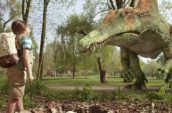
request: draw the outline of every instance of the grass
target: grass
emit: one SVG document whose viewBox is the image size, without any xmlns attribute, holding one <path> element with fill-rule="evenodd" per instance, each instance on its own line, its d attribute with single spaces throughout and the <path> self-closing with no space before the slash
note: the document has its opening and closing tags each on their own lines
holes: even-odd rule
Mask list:
<svg viewBox="0 0 172 113">
<path fill-rule="evenodd" d="M 59 85 L 70 86 L 76 86 L 80 85 L 84 86 L 89 85 L 94 85 L 98 86 L 107 85 L 113 86 L 115 85 L 120 86 L 124 83 L 121 82 L 124 81 L 120 78 L 116 79 L 112 78 L 107 78 L 107 81 L 109 81 L 105 84 L 101 84 L 98 76 L 91 76 L 87 79 L 83 78 L 78 77 L 80 78 L 77 78 L 73 79 L 69 77 L 65 77 L 49 78 L 44 78 L 43 82 L 47 84 L 51 83 L 50 84 L 54 83 Z"/>
<path fill-rule="evenodd" d="M 99 79 L 99 75 L 91 75 L 86 79 L 81 77 L 77 77 L 74 79 L 73 79 L 69 77 L 55 77 L 57 78 L 53 77 L 54 78 L 47 77 L 43 78 L 43 83 L 48 84 L 53 84 L 63 86 L 84 86 L 88 85 L 93 86 L 104 86 L 121 87 L 125 85 L 123 82 L 123 78 L 116 77 L 118 78 L 111 77 L 107 77 L 107 80 L 108 82 L 104 84 L 101 84 Z M 149 88 L 149 86 L 154 87 L 168 86 L 168 84 L 165 84 L 164 80 L 159 80 L 154 78 L 148 77 L 148 83 L 146 84 Z M 135 81 L 134 79 L 133 81 Z"/>
</svg>

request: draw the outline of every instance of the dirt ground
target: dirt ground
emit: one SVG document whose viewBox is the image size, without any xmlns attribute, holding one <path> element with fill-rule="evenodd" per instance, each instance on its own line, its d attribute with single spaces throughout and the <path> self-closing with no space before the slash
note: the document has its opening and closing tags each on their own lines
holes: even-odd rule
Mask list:
<svg viewBox="0 0 172 113">
<path fill-rule="evenodd" d="M 43 107 L 40 109 L 44 109 L 46 113 L 49 113 L 47 112 L 49 108 L 49 112 L 50 111 L 54 108 L 59 112 L 57 113 L 65 113 L 68 111 L 73 111 L 76 113 L 172 113 L 172 106 L 169 105 L 165 103 L 161 102 L 152 102 L 148 100 L 144 100 L 140 102 L 141 101 L 129 101 L 123 100 L 125 101 L 116 101 L 92 102 L 82 102 L 64 101 L 60 102 L 50 101 L 45 102 L 44 105 L 40 105 Z M 35 113 L 37 113 L 36 110 L 35 108 Z M 45 109 L 46 107 L 47 109 Z"/>
<path fill-rule="evenodd" d="M 172 105 L 169 105 L 169 104 L 162 101 L 154 101 L 146 99 L 147 100 L 135 100 L 131 99 L 125 100 L 103 101 L 100 102 L 98 101 L 85 102 L 81 101 L 69 101 L 65 100 L 61 101 L 53 100 L 48 100 L 47 98 L 39 96 L 38 96 L 34 98 L 34 100 L 37 105 L 37 107 L 35 108 L 26 108 L 28 109 L 24 112 L 20 112 L 23 113 L 172 113 Z M 70 86 L 56 87 L 52 86 L 54 85 L 50 85 L 49 88 L 56 90 L 62 89 L 63 90 L 72 90 L 76 88 L 74 86 L 68 87 Z M 104 89 L 100 86 L 96 86 L 91 88 L 97 91 L 106 89 L 110 90 L 114 90 L 117 88 L 111 87 L 103 87 Z M 5 108 L 1 108 L 3 109 L 0 109 L 0 113 L 5 113 Z M 80 89 L 84 88 L 81 85 Z"/>
<path fill-rule="evenodd" d="M 146 100 L 139 101 L 135 100 L 126 100 L 114 101 L 92 102 L 88 102 L 70 101 L 57 101 L 47 100 L 46 98 L 37 96 L 35 99 L 36 104 L 37 102 L 38 107 L 36 108 L 28 108 L 28 110 L 22 113 L 172 113 L 172 105 L 170 105 L 164 102 L 162 102 Z M 4 110 L 1 110 L 0 113 L 5 113 Z"/>
</svg>

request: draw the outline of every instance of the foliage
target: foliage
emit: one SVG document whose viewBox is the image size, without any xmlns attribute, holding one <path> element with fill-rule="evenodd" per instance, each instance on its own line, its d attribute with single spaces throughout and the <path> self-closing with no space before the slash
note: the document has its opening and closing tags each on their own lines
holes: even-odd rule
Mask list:
<svg viewBox="0 0 172 113">
<path fill-rule="evenodd" d="M 25 91 L 27 95 L 33 95 L 31 94 L 37 95 L 42 94 L 42 91 L 46 90 L 46 87 L 43 83 L 36 80 L 36 81 L 31 82 L 33 83 L 28 83 L 26 86 L 26 90 Z"/>
<path fill-rule="evenodd" d="M 93 91 L 89 85 L 87 86 L 86 86 L 82 89 L 84 90 L 81 90 L 76 87 L 75 92 L 74 90 L 73 96 L 77 96 L 74 98 L 77 100 L 81 100 L 85 101 L 83 100 L 89 101 L 94 100 L 97 96 L 97 94 Z"/>
<path fill-rule="evenodd" d="M 163 66 L 155 61 L 151 61 L 147 62 L 147 64 L 143 65 L 142 66 L 143 72 L 144 70 L 145 75 L 150 76 L 154 76 L 156 70 L 159 68 L 163 67 Z M 155 76 L 156 76 L 156 75 L 155 74 Z"/>
<path fill-rule="evenodd" d="M 166 95 L 166 91 L 164 87 L 161 86 L 158 92 L 154 92 L 148 93 L 147 98 L 152 99 L 157 99 L 160 100 L 158 99 L 163 100 L 169 97 Z"/>
<path fill-rule="evenodd" d="M 172 2 L 169 0 L 165 0 L 162 2 L 161 3 L 159 6 L 159 9 L 161 10 L 159 10 L 163 16 L 164 17 L 168 20 L 171 19 L 169 17 L 169 13 L 171 10 L 172 6 Z"/>
<path fill-rule="evenodd" d="M 21 14 L 21 1 L 17 0 L 7 0 L 5 1 L 0 1 L 0 32 L 5 31 L 3 30 L 9 31 L 9 27 L 8 29 L 9 26 L 5 25 L 7 24 L 12 20 L 18 16 L 22 15 Z"/>
<path fill-rule="evenodd" d="M 34 108 L 38 105 L 34 102 L 34 98 L 30 97 L 29 95 L 25 95 L 23 98 L 23 100 L 25 108 Z"/>
<path fill-rule="evenodd" d="M 9 88 L 8 83 L 5 77 L 5 76 L 0 74 L 0 108 L 5 106 L 7 101 L 7 96 L 9 93 Z"/>
<path fill-rule="evenodd" d="M 96 23 L 95 23 L 90 19 L 91 17 L 80 14 L 82 15 L 72 14 L 65 23 L 58 27 L 57 32 L 58 36 L 62 39 L 58 40 L 58 39 L 51 43 L 46 46 L 45 55 L 44 53 L 45 59 L 45 67 L 44 66 L 45 71 L 51 69 L 55 69 L 56 72 L 61 73 L 67 73 L 67 72 L 72 70 L 73 65 L 75 60 L 75 62 L 77 67 L 76 71 L 82 74 L 89 70 L 97 70 L 97 63 L 96 59 L 97 57 L 97 53 L 93 54 L 89 56 L 85 56 L 78 54 L 79 52 L 79 47 L 78 42 L 80 38 L 81 38 L 92 30 L 96 25 Z M 104 67 L 106 68 L 111 75 L 113 75 L 114 71 L 114 67 L 116 68 L 115 71 L 119 69 L 115 67 L 120 67 L 119 65 L 120 65 L 118 57 L 119 55 L 115 47 L 104 47 L 104 49 L 100 50 L 99 54 L 101 54 Z M 49 59 L 49 58 L 53 56 L 53 59 Z M 45 69 L 48 67 L 49 67 L 49 69 Z M 117 64 L 118 66 L 114 66 Z"/>
<path fill-rule="evenodd" d="M 58 101 L 59 100 L 78 101 L 112 101 L 116 100 L 127 101 L 133 101 L 135 104 L 135 102 L 144 100 L 148 98 L 148 99 L 155 100 L 155 99 L 160 101 L 172 103 L 171 93 L 166 93 L 164 87 L 161 87 L 159 91 L 157 92 L 150 92 L 150 93 L 135 91 L 130 91 L 124 92 L 119 89 L 113 92 L 109 91 L 107 92 L 105 91 L 101 92 L 93 91 L 90 85 L 86 85 L 83 89 L 80 89 L 76 87 L 76 89 L 72 91 L 62 90 L 54 90 L 50 89 L 43 83 L 39 81 L 34 81 L 32 84 L 28 83 L 26 87 L 26 90 L 24 98 L 24 103 L 26 108 L 32 108 L 37 106 L 36 101 L 35 99 L 38 97 L 43 97 L 49 100 L 54 100 Z M 5 93 L 0 92 L 0 108 L 5 106 L 7 99 L 7 95 L 8 93 L 3 94 Z M 1 84 L 7 80 L 5 78 L 1 78 L 1 82 L 0 86 L 2 87 Z M 7 87 L 6 90 L 8 89 Z"/>
<path fill-rule="evenodd" d="M 0 93 L 3 94 L 9 94 L 9 87 L 7 79 L 6 80 L 5 75 L 1 76 L 3 75 L 0 75 L 0 84 L 1 82 L 0 87 Z"/>
<path fill-rule="evenodd" d="M 170 94 L 165 91 L 164 87 L 161 87 L 159 91 L 157 92 L 152 92 L 148 93 L 136 91 L 136 92 L 131 91 L 127 92 L 124 92 L 119 89 L 113 92 L 97 92 L 92 90 L 90 86 L 91 85 L 87 85 L 82 89 L 77 88 L 73 91 L 61 90 L 53 90 L 46 87 L 42 82 L 38 81 L 37 81 L 33 83 L 27 91 L 26 94 L 27 95 L 26 99 L 30 104 L 29 96 L 31 100 L 35 96 L 41 95 L 49 99 L 58 100 L 63 100 L 80 101 L 90 101 L 94 100 L 95 101 L 120 100 L 126 100 L 133 99 L 133 101 L 137 101 L 148 98 L 149 99 L 153 99 L 162 100 L 170 102 Z M 34 103 L 33 103 L 29 105 L 34 105 Z"/>
</svg>

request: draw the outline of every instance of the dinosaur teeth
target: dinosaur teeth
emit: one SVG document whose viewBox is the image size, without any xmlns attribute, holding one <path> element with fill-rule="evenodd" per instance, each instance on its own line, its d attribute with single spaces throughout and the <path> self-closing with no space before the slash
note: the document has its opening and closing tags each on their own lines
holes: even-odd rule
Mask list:
<svg viewBox="0 0 172 113">
<path fill-rule="evenodd" d="M 99 45 L 99 48 L 101 48 L 102 44 L 101 42 Z"/>
<path fill-rule="evenodd" d="M 93 51 L 95 51 L 96 47 L 94 45 L 93 47 Z"/>
<path fill-rule="evenodd" d="M 97 43 L 95 43 L 94 46 L 97 47 Z"/>
</svg>

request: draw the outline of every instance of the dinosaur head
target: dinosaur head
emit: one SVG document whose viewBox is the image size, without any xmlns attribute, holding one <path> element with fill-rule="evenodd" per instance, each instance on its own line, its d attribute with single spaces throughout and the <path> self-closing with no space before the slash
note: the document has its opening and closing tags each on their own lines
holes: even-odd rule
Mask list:
<svg viewBox="0 0 172 113">
<path fill-rule="evenodd" d="M 117 10 L 110 10 L 105 17 L 103 21 L 97 29 L 91 32 L 86 36 L 82 39 L 80 41 L 81 49 L 80 47 L 81 52 L 91 52 L 95 50 L 96 48 L 100 48 L 100 47 L 113 41 L 120 37 L 120 35 L 127 34 L 125 33 L 130 33 L 139 34 L 138 27 L 139 29 L 140 23 L 134 9 L 130 7 L 131 8 L 124 8 Z"/>
<path fill-rule="evenodd" d="M 113 43 L 113 45 L 120 45 L 118 44 L 119 40 L 121 44 L 122 41 L 119 39 L 123 36 L 121 35 L 128 34 L 139 35 L 141 31 L 140 31 L 142 27 L 140 22 L 140 18 L 145 15 L 150 15 L 148 14 L 152 11 L 157 11 L 156 4 L 156 0 L 139 0 L 138 3 L 137 7 L 134 8 L 130 7 L 123 8 L 116 10 L 111 10 L 109 11 L 100 25 L 97 29 L 91 32 L 86 36 L 82 39 L 81 39 L 79 43 L 80 45 L 80 51 L 83 53 L 92 52 L 98 48 L 102 47 L 104 45 L 108 44 Z"/>
</svg>

